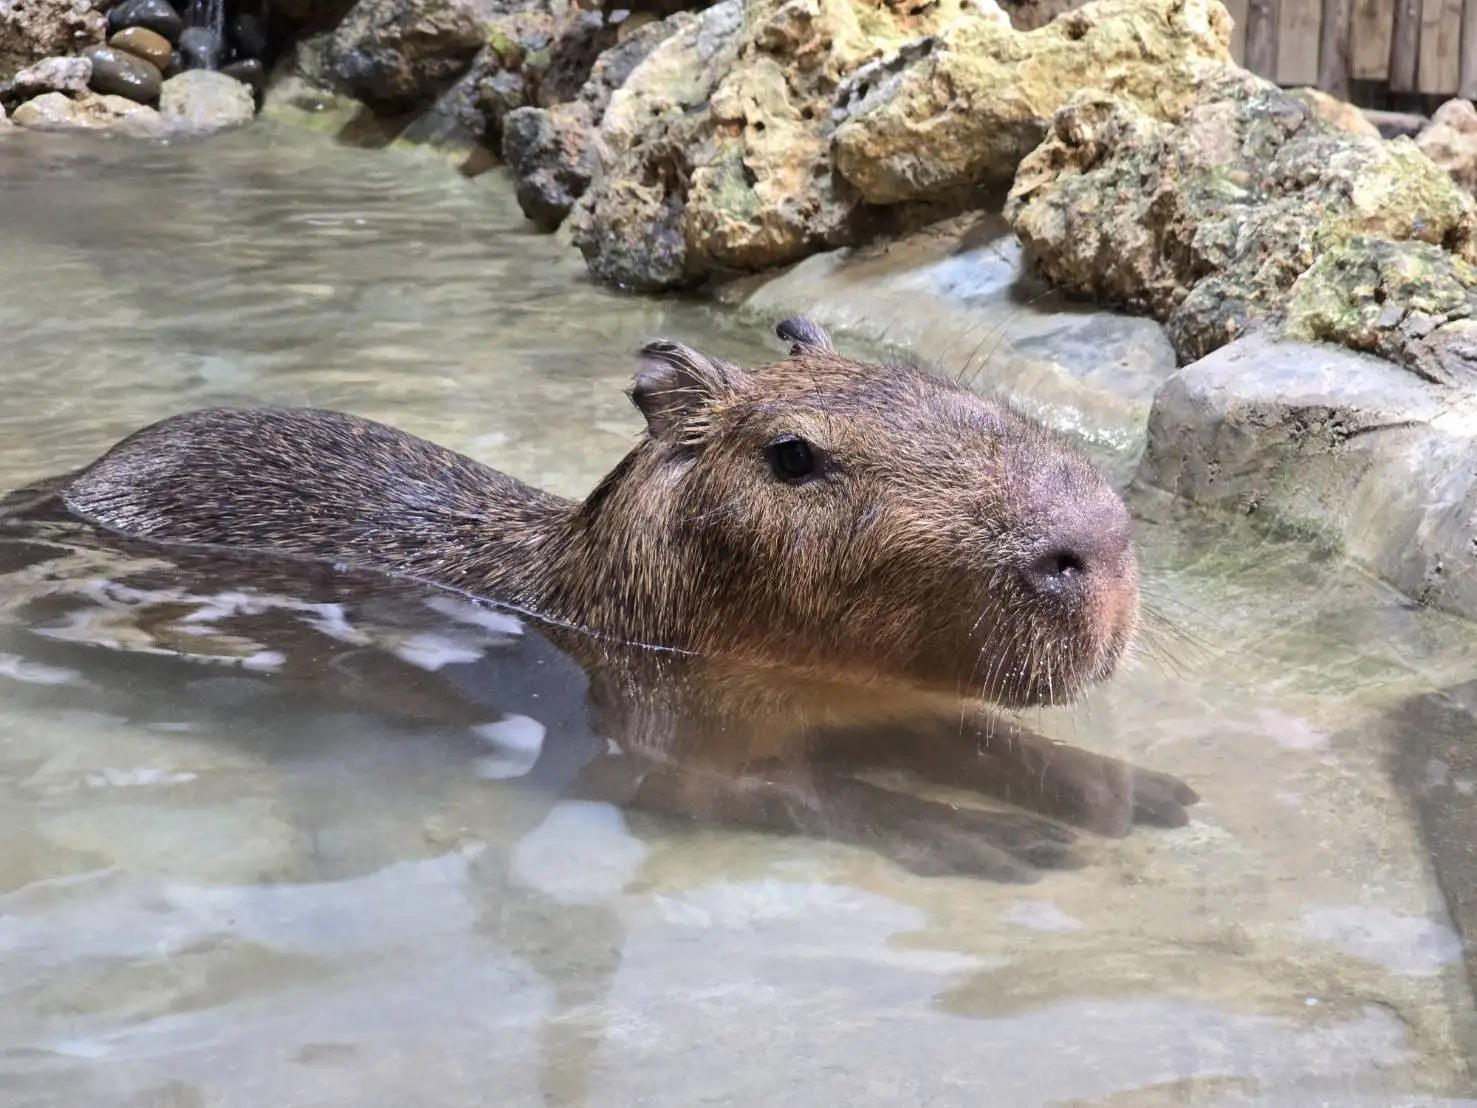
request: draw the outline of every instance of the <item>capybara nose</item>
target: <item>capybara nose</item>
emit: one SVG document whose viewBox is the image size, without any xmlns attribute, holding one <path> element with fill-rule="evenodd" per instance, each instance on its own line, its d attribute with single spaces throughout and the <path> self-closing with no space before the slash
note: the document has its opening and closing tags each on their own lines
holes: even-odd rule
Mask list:
<svg viewBox="0 0 1477 1108">
<path fill-rule="evenodd" d="M 1034 595 L 1061 603 L 1078 604 L 1086 602 L 1096 592 L 1115 590 L 1134 570 L 1130 523 L 1126 509 L 1117 497 L 1106 491 L 1064 511 L 1045 529 L 1044 540 L 1023 562 L 1020 573 Z"/>
</svg>

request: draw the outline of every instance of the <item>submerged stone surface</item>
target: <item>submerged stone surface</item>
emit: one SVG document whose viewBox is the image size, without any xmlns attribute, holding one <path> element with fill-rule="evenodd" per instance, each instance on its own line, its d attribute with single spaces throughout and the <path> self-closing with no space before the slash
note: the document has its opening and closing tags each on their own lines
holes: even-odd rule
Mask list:
<svg viewBox="0 0 1477 1108">
<path fill-rule="evenodd" d="M 1059 286 L 1164 321 L 1182 363 L 1205 356 L 1259 321 L 1360 349 L 1373 349 L 1419 369 L 1441 361 L 1422 350 L 1438 328 L 1465 320 L 1477 217 L 1474 201 L 1410 142 L 1354 135 L 1324 121 L 1302 101 L 1239 69 L 1229 67 L 1204 84 L 1182 122 L 1169 124 L 1095 89 L 1080 91 L 1055 115 L 1048 139 L 1021 163 L 1005 212 L 1047 278 Z M 1402 296 L 1421 291 L 1423 299 L 1385 301 L 1373 323 L 1366 316 L 1370 290 Z M 1401 328 L 1417 312 L 1422 322 Z"/>
</svg>

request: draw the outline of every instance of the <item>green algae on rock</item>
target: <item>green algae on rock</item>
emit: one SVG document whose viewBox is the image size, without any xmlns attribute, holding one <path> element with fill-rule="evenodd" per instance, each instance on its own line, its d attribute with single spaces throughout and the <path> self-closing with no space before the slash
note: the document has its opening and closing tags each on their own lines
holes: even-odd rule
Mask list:
<svg viewBox="0 0 1477 1108">
<path fill-rule="evenodd" d="M 1054 116 L 1049 138 L 1021 163 L 1005 212 L 1045 276 L 1057 285 L 1163 321 L 1182 363 L 1202 357 L 1259 323 L 1363 349 L 1374 349 L 1439 379 L 1443 360 L 1412 345 L 1428 336 L 1398 325 L 1404 314 L 1398 300 L 1381 306 L 1384 340 L 1372 341 L 1364 312 L 1351 309 L 1365 289 L 1400 295 L 1423 286 L 1442 303 L 1462 301 L 1451 284 L 1465 285 L 1476 254 L 1477 204 L 1407 139 L 1381 140 L 1349 133 L 1323 120 L 1305 102 L 1242 70 L 1228 66 L 1204 83 L 1181 121 L 1165 122 L 1098 89 L 1082 89 Z M 1464 265 L 1441 267 L 1435 260 L 1446 253 Z M 1432 331 L 1450 320 L 1433 317 Z"/>
<path fill-rule="evenodd" d="M 1005 15 L 955 21 L 929 41 L 907 44 L 901 52 L 858 74 L 834 138 L 837 169 L 870 203 L 887 204 L 927 197 L 984 181 L 1009 181 L 1021 160 L 1044 139 L 1052 115 L 1075 90 L 1092 85 L 1137 106 L 1156 119 L 1179 119 L 1204 75 L 1230 63 L 1231 18 L 1218 0 L 1097 0 L 1028 33 L 1014 30 Z"/>
</svg>

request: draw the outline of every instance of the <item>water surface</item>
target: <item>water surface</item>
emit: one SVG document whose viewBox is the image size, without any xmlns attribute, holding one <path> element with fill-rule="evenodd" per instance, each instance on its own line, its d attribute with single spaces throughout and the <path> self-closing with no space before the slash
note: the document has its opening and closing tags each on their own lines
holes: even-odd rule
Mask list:
<svg viewBox="0 0 1477 1108">
<path fill-rule="evenodd" d="M 456 742 L 380 715 L 266 698 L 234 672 L 157 684 L 145 670 L 61 667 L 0 603 L 0 1096 L 15 1108 L 482 1105 L 1398 1105 L 1468 1103 L 1472 1008 L 1456 939 L 1409 805 L 1388 767 L 1402 702 L 1471 679 L 1477 634 L 1404 601 L 1341 563 L 1208 524 L 1189 524 L 1144 498 L 1137 503 L 1150 600 L 1181 631 L 1080 709 L 1040 717 L 1049 733 L 1183 777 L 1203 795 L 1188 827 L 1090 843 L 1092 865 L 1024 887 L 912 876 L 866 851 L 817 841 L 687 827 L 507 788 L 474 771 Z M 263 126 L 211 143 L 155 148 L 20 135 L 0 141 L 0 322 L 6 348 L 0 423 L 0 488 L 79 465 L 137 426 L 185 408 L 224 403 L 315 404 L 386 420 L 562 493 L 580 495 L 627 449 L 640 423 L 624 396 L 636 343 L 663 331 L 741 360 L 777 354 L 770 336 L 693 306 L 658 304 L 592 288 L 577 258 L 527 230 L 497 174 L 470 181 L 399 152 L 355 153 Z"/>
</svg>

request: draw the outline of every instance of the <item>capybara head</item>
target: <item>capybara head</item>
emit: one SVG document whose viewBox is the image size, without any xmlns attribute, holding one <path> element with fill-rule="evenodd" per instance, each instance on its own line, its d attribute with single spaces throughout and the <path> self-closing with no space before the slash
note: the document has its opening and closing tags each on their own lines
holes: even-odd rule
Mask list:
<svg viewBox="0 0 1477 1108">
<path fill-rule="evenodd" d="M 749 370 L 666 339 L 646 343 L 631 397 L 648 424 L 644 438 L 576 513 L 587 568 L 602 560 L 600 585 L 586 579 L 577 608 L 622 605 L 598 622 L 632 629 L 659 645 L 728 654 L 862 680 L 897 681 L 1015 706 L 1063 702 L 1112 673 L 1134 635 L 1138 617 L 1138 572 L 1126 506 L 1088 461 L 1040 424 L 941 376 L 912 367 L 863 364 L 840 356 L 823 329 L 796 318 L 776 328 L 792 348 L 788 359 Z"/>
</svg>

